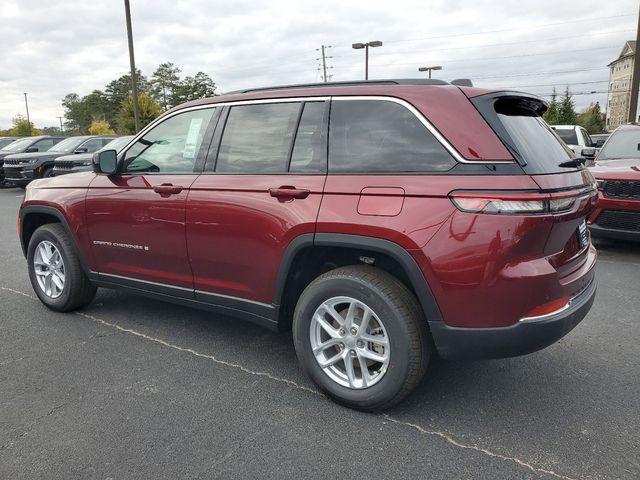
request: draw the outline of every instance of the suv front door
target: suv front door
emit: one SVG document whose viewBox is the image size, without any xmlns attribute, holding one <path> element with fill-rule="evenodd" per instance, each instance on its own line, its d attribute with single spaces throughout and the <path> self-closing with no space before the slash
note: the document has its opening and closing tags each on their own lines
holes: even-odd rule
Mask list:
<svg viewBox="0 0 640 480">
<path fill-rule="evenodd" d="M 197 299 L 233 308 L 241 298 L 242 308 L 252 305 L 259 314 L 269 311 L 273 298 L 275 280 L 284 251 L 292 240 L 302 234 L 313 234 L 326 176 L 328 101 L 315 100 L 306 102 L 284 100 L 280 103 L 256 103 L 227 107 L 221 116 L 203 174 L 194 183 L 187 202 L 187 242 L 192 264 Z"/>
<path fill-rule="evenodd" d="M 197 177 L 208 145 L 207 136 L 216 109 L 212 107 L 176 113 L 153 127 L 119 155 L 119 173 L 111 176 L 97 175 L 87 194 L 86 206 L 87 224 L 92 246 L 95 269 L 107 280 L 188 297 L 193 297 L 193 280 L 186 249 L 185 234 L 185 202 L 191 185 Z"/>
</svg>

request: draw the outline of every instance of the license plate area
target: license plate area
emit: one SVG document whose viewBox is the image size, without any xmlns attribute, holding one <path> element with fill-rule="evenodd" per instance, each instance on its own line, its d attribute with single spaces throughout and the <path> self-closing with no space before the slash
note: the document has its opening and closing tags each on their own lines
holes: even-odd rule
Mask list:
<svg viewBox="0 0 640 480">
<path fill-rule="evenodd" d="M 588 234 L 587 229 L 586 222 L 587 221 L 583 220 L 578 227 L 577 231 L 578 241 L 581 249 L 586 247 L 588 244 L 589 239 L 588 238 Z"/>
</svg>

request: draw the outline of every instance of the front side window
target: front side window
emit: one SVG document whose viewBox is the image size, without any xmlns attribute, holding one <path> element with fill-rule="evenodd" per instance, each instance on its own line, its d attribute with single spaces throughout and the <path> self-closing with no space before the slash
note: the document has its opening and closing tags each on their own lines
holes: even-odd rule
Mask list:
<svg viewBox="0 0 640 480">
<path fill-rule="evenodd" d="M 55 140 L 53 139 L 44 139 L 35 143 L 34 146 L 37 147 L 39 152 L 43 152 L 49 150 L 52 146 L 56 144 Z"/>
<path fill-rule="evenodd" d="M 219 149 L 215 171 L 223 173 L 282 173 L 287 172 L 290 146 L 294 134 L 300 108 L 300 102 L 282 103 L 247 105 L 243 105 L 231 107 L 224 129 Z"/>
<path fill-rule="evenodd" d="M 329 171 L 334 172 L 353 172 L 364 173 L 387 172 L 391 173 L 410 172 L 437 172 L 450 170 L 456 163 L 454 158 L 412 112 L 402 105 L 394 102 L 377 100 L 334 100 L 332 104 L 329 131 Z"/>
<path fill-rule="evenodd" d="M 93 153 L 99 149 L 104 145 L 104 143 L 103 139 L 99 138 L 93 138 L 95 139 L 90 139 L 83 143 L 79 148 L 83 149 L 85 148 L 88 150 L 84 153 Z"/>
<path fill-rule="evenodd" d="M 125 153 L 123 171 L 127 173 L 193 173 L 195 162 L 201 147 L 205 132 L 212 118 L 215 108 L 207 108 L 177 114 L 160 123 L 135 142 Z"/>
<path fill-rule="evenodd" d="M 81 143 L 86 140 L 83 138 L 73 137 L 69 137 L 56 144 L 50 150 L 53 152 L 60 152 L 69 153 L 74 151 Z"/>
</svg>

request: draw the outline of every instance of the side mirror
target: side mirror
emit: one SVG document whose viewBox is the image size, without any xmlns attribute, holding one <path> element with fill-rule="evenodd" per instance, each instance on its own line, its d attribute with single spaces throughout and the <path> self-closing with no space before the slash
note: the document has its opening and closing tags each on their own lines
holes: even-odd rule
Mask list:
<svg viewBox="0 0 640 480">
<path fill-rule="evenodd" d="M 595 143 L 595 148 L 600 148 L 604 145 L 605 141 L 604 139 L 597 139 Z"/>
<path fill-rule="evenodd" d="M 86 153 L 88 152 L 88 148 L 86 147 L 79 147 L 73 152 L 76 154 Z"/>
<path fill-rule="evenodd" d="M 591 147 L 587 148 L 583 148 L 581 151 L 581 156 L 587 158 L 591 159 L 595 157 L 596 155 L 596 149 Z"/>
<path fill-rule="evenodd" d="M 37 152 L 39 151 L 38 147 L 34 146 L 29 146 L 31 147 L 26 148 L 24 152 L 26 153 L 30 153 Z"/>
<path fill-rule="evenodd" d="M 93 168 L 95 173 L 100 173 L 108 175 L 112 175 L 116 173 L 118 164 L 117 156 L 117 152 L 114 150 L 101 150 L 103 151 L 96 152 L 93 156 Z"/>
</svg>

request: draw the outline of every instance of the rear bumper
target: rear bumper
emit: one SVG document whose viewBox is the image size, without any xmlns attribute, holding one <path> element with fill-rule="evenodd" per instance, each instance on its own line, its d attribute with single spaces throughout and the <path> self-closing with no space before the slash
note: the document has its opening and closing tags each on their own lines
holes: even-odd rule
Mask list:
<svg viewBox="0 0 640 480">
<path fill-rule="evenodd" d="M 523 355 L 540 350 L 556 342 L 572 330 L 588 313 L 593 303 L 597 288 L 595 277 L 588 286 L 573 298 L 568 308 L 539 320 L 521 321 L 509 327 L 491 328 L 468 328 L 450 327 L 442 322 L 430 322 L 430 328 L 437 350 L 441 357 L 448 359 L 477 359 L 500 358 Z"/>
</svg>

